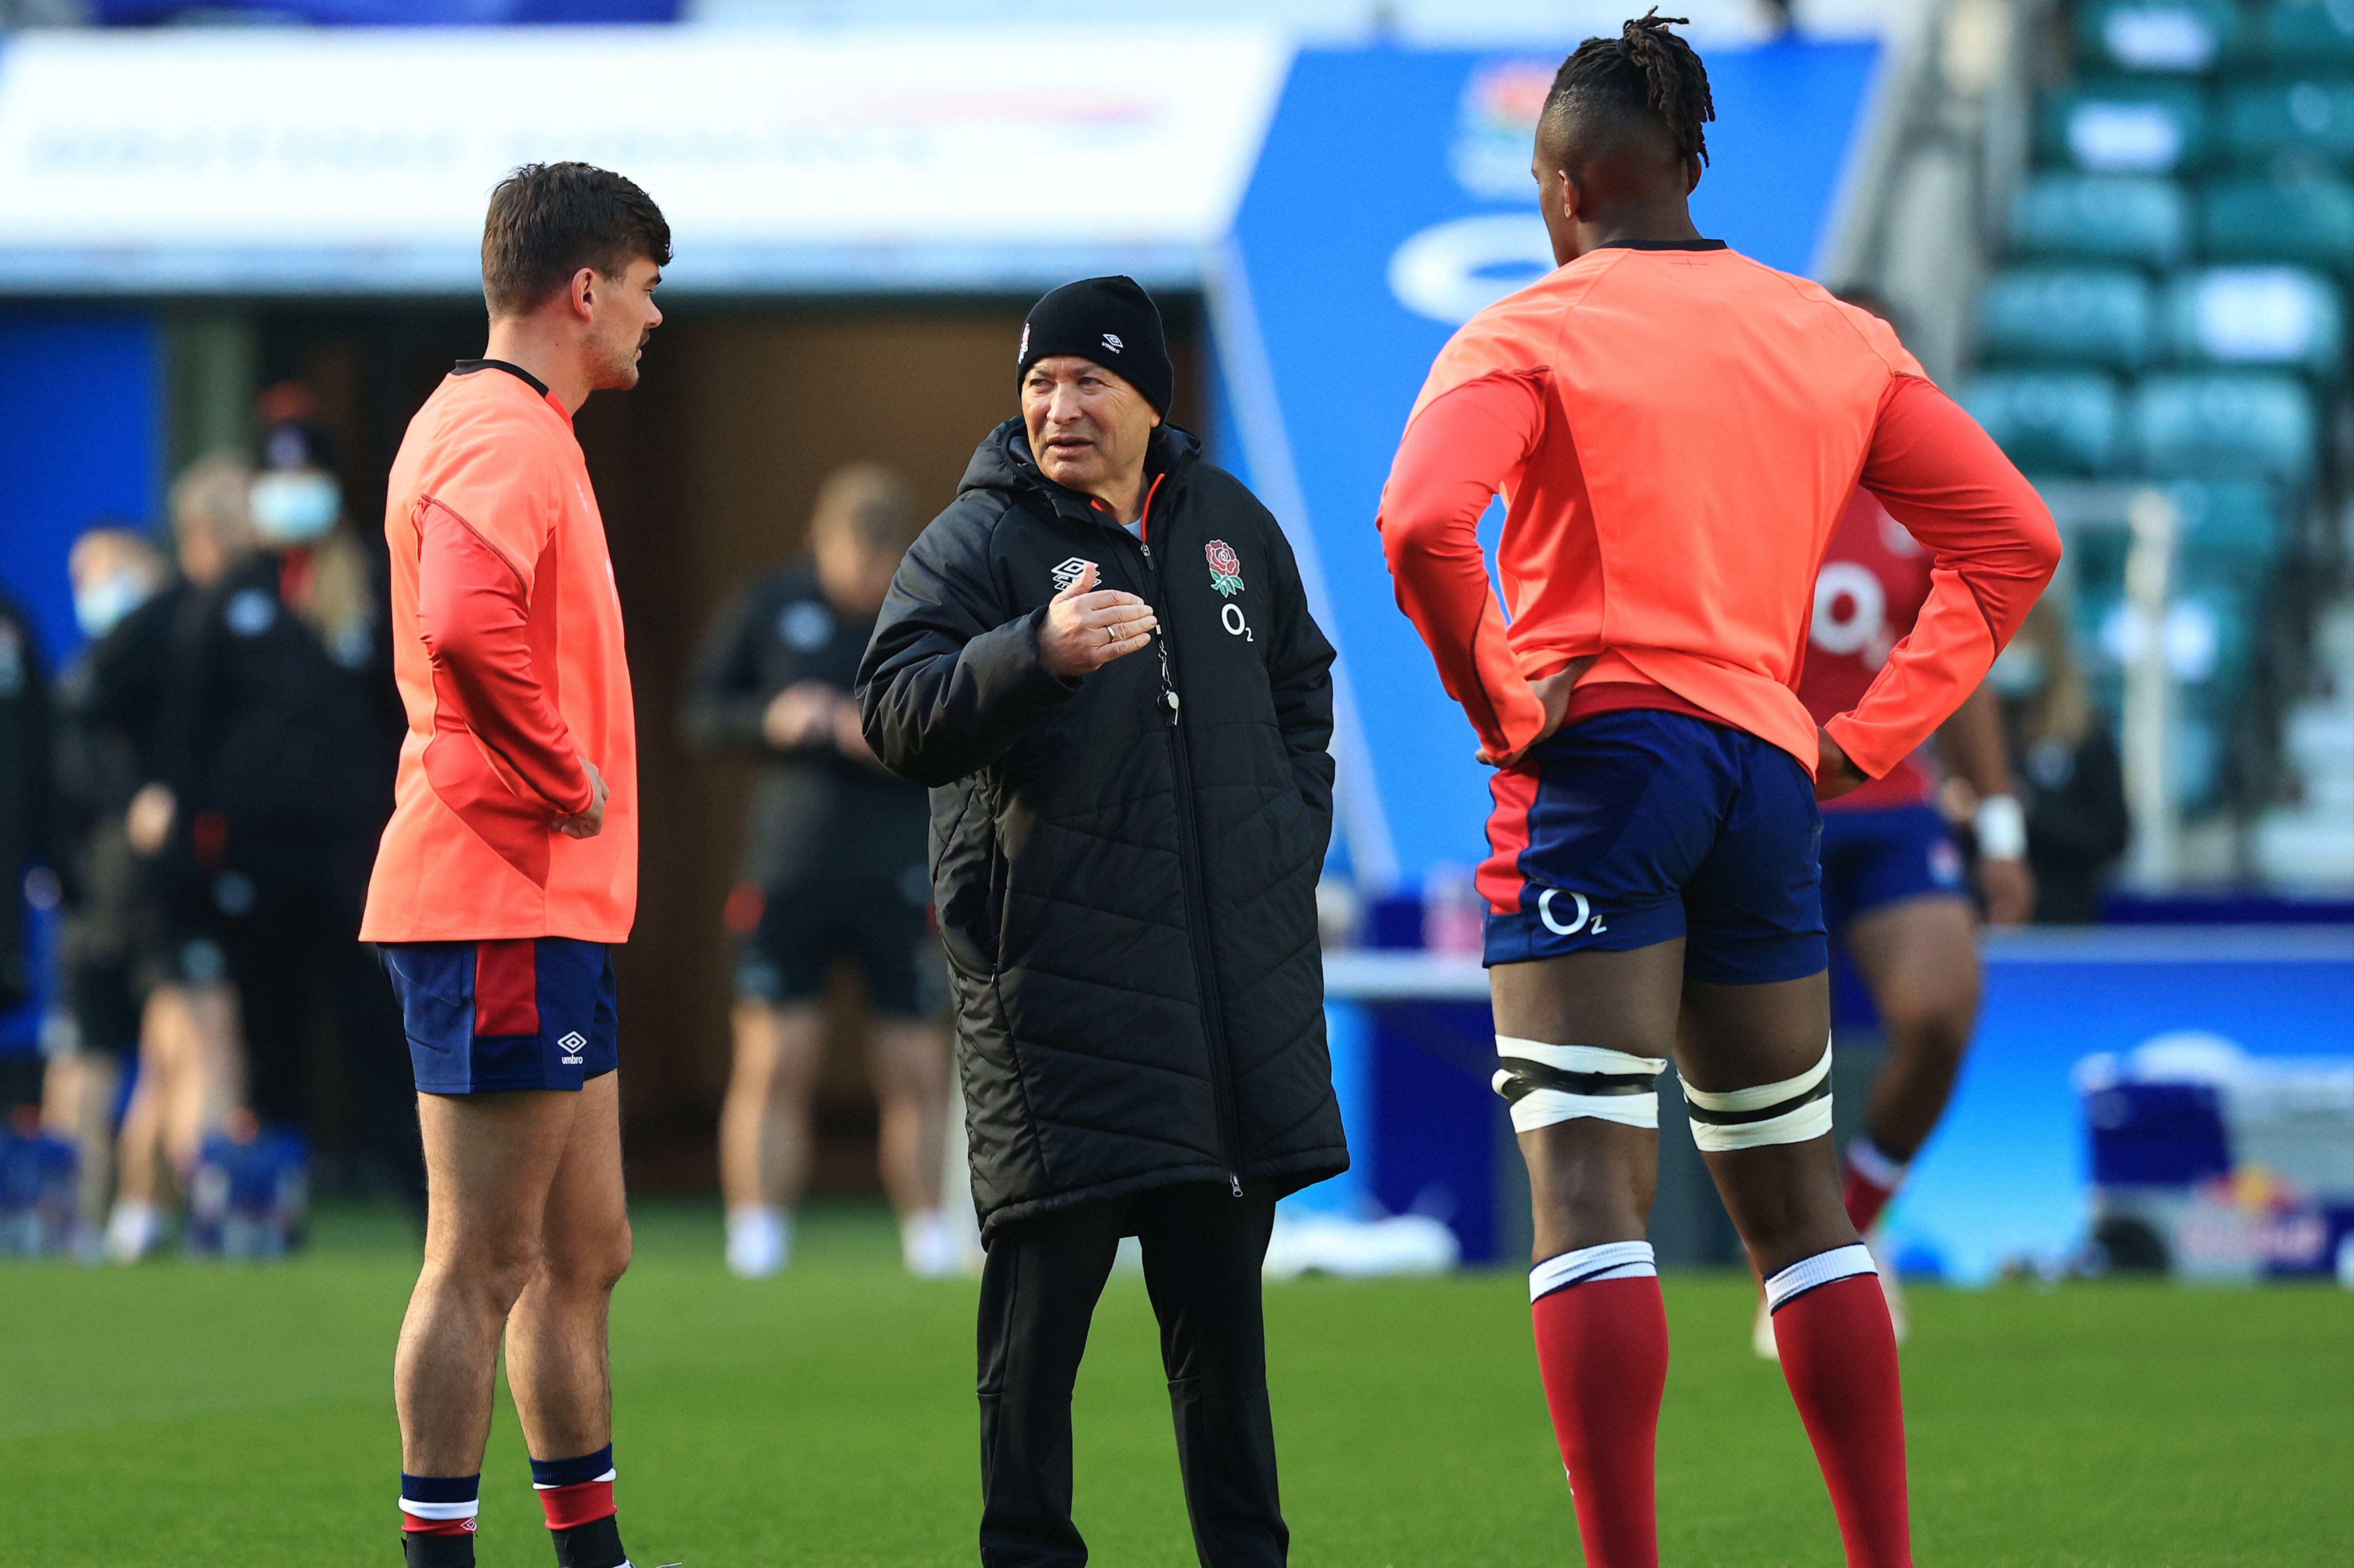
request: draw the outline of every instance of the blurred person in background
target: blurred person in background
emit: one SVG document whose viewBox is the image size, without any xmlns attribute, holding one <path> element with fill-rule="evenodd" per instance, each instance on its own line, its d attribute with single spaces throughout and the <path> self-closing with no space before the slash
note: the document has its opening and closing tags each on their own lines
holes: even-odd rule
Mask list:
<svg viewBox="0 0 2354 1568">
<path fill-rule="evenodd" d="M 2037 923 L 2085 924 L 2098 919 L 2100 895 L 2107 874 L 2126 850 L 2130 826 L 2118 749 L 2105 716 L 2099 713 L 2071 642 L 2069 605 L 2047 598 L 2038 605 L 1992 670 L 1990 683 L 2000 694 L 2009 754 L 2026 800 L 2026 850 L 2035 878 Z"/>
<path fill-rule="evenodd" d="M 1889 1054 L 1872 1086 L 1862 1128 L 1845 1150 L 1841 1194 L 1850 1223 L 1867 1237 L 1946 1108 L 1974 1030 L 1983 984 L 1967 863 L 1938 802 L 1939 772 L 1925 747 L 1880 777 L 1822 804 L 1822 913 L 1832 940 L 1843 945 L 1872 1001 Z M 1819 570 L 1797 694 L 1819 726 L 1856 706 L 1914 626 L 1931 592 L 1934 558 L 1868 490 L 1856 489 L 1834 531 Z M 1999 705 L 1992 685 L 1982 683 L 1936 732 L 1935 746 L 1972 821 L 1979 890 L 1993 925 L 2020 925 L 2031 916 L 2034 899 L 2023 815 L 2006 760 Z M 1878 1275 L 1900 1344 L 1909 1327 L 1893 1269 Z M 1776 1356 L 1772 1316 L 1761 1296 L 1752 1339 L 1760 1356 Z M 1892 310 L 1871 291 L 1851 288 L 1839 297 L 1897 327 Z"/>
<path fill-rule="evenodd" d="M 152 736 L 156 701 L 168 653 L 175 599 L 163 599 L 170 573 L 160 553 L 143 534 L 125 525 L 101 524 L 80 535 L 68 556 L 75 618 L 87 641 L 58 678 L 55 771 L 65 900 L 58 965 L 67 1039 L 50 1056 L 45 1086 L 45 1119 L 53 1132 L 76 1145 L 79 1154 L 80 1218 L 86 1225 L 99 1223 L 112 1184 L 113 1113 L 124 1068 L 138 1053 L 147 979 L 140 970 L 154 927 L 150 879 L 128 836 L 126 817 L 138 789 L 151 777 Z"/>
<path fill-rule="evenodd" d="M 721 1177 L 727 1207 L 727 1264 L 737 1276 L 758 1278 L 783 1268 L 811 1156 L 811 1098 L 829 1027 L 823 995 L 832 964 L 846 961 L 862 977 L 870 1024 L 867 1057 L 879 1107 L 881 1178 L 900 1218 L 905 1265 L 919 1277 L 937 1277 L 960 1266 L 964 1238 L 940 1214 L 943 1139 L 949 1075 L 937 945 L 930 931 L 927 791 L 883 769 L 863 736 L 852 688 L 884 598 L 917 526 L 904 484 L 885 469 L 860 464 L 837 471 L 822 486 L 809 529 L 809 556 L 741 589 L 721 611 L 700 649 L 683 716 L 688 741 L 704 749 L 750 754 L 759 761 L 740 877 L 726 913 L 739 938 L 732 1074 L 720 1123 Z"/>
<path fill-rule="evenodd" d="M 180 573 L 112 628 L 92 666 L 94 681 L 75 719 L 112 732 L 109 746 L 139 780 L 122 816 L 125 843 L 135 860 L 127 874 L 133 985 L 142 991 L 137 1075 L 119 1128 L 116 1196 L 105 1234 L 105 1255 L 118 1263 L 135 1262 L 159 1239 L 166 1181 L 186 1188 L 202 1148 L 242 1102 L 244 1067 L 235 993 L 229 983 L 219 916 L 208 893 L 163 758 L 163 735 L 169 692 L 181 669 L 184 647 L 204 597 L 253 547 L 249 506 L 251 471 L 239 458 L 223 453 L 198 460 L 175 481 L 170 497 L 171 529 Z M 85 562 L 95 569 L 104 553 Z"/>
<path fill-rule="evenodd" d="M 249 484 L 249 540 L 188 609 L 159 735 L 162 768 L 178 808 L 174 833 L 185 841 L 217 918 L 240 1011 L 249 1103 L 263 1128 L 287 1137 L 307 1125 L 310 1024 L 323 1010 L 341 1047 L 343 1086 L 355 1146 L 370 1173 L 421 1212 L 423 1171 L 399 1013 L 387 979 L 357 935 L 370 856 L 391 806 L 390 780 L 398 738 L 380 588 L 344 518 L 339 483 L 326 466 L 307 390 L 286 384 L 261 397 L 263 464 Z"/>
<path fill-rule="evenodd" d="M 0 593 L 0 1014 L 23 1007 L 37 995 L 36 955 L 29 916 L 33 896 L 47 897 L 48 867 L 55 854 L 50 810 L 51 693 L 30 615 L 12 599 Z M 39 1103 L 42 1071 L 37 1027 L 27 1030 L 23 1041 L 0 1043 L 0 1117 Z"/>
</svg>

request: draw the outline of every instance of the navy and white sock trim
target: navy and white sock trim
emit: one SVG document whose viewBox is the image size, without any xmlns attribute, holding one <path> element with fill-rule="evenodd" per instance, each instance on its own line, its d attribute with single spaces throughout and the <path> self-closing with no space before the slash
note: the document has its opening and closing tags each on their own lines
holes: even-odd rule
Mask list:
<svg viewBox="0 0 2354 1568">
<path fill-rule="evenodd" d="M 547 1490 L 584 1483 L 611 1481 L 617 1478 L 612 1460 L 612 1447 L 610 1443 L 599 1450 L 578 1457 L 544 1461 L 534 1457 L 529 1460 L 535 1490 Z"/>
<path fill-rule="evenodd" d="M 1805 1293 L 1845 1278 L 1878 1273 L 1869 1247 L 1861 1242 L 1806 1257 L 1776 1272 L 1763 1281 L 1769 1311 L 1775 1312 Z"/>
<path fill-rule="evenodd" d="M 479 1515 L 480 1474 L 464 1477 L 420 1477 L 402 1473 L 399 1505 L 403 1512 L 419 1519 L 438 1521 L 473 1519 Z"/>
<path fill-rule="evenodd" d="M 1607 1279 L 1656 1277 L 1655 1253 L 1650 1244 L 1642 1240 L 1604 1244 L 1564 1253 L 1541 1261 L 1530 1272 L 1531 1302 L 1546 1295 L 1578 1285 Z"/>
</svg>

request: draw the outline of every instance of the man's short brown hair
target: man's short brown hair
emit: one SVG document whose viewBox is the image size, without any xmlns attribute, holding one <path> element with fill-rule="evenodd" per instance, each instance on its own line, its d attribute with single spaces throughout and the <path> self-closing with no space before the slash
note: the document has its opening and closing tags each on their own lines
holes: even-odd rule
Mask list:
<svg viewBox="0 0 2354 1568">
<path fill-rule="evenodd" d="M 590 267 L 608 278 L 620 278 L 637 256 L 664 266 L 671 260 L 670 228 L 656 204 L 629 178 L 580 162 L 524 164 L 508 175 L 492 193 L 482 247 L 483 287 L 490 315 L 506 319 L 529 313 L 562 289 L 581 267 Z"/>
</svg>

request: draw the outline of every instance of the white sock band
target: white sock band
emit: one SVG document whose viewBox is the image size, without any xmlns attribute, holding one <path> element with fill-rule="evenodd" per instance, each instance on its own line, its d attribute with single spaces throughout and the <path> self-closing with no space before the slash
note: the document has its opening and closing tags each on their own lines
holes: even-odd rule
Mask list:
<svg viewBox="0 0 2354 1568">
<path fill-rule="evenodd" d="M 1777 1311 L 1791 1300 L 1810 1290 L 1839 1280 L 1861 1275 L 1877 1275 L 1877 1268 L 1867 1245 L 1857 1243 L 1809 1256 L 1783 1268 L 1763 1281 L 1769 1311 Z"/>
<path fill-rule="evenodd" d="M 1847 1150 L 1847 1161 L 1853 1170 L 1874 1186 L 1892 1192 L 1901 1185 L 1908 1170 L 1907 1164 L 1892 1160 L 1867 1137 L 1860 1136 L 1851 1140 Z"/>
<path fill-rule="evenodd" d="M 1695 1143 L 1702 1151 L 1723 1151 L 1806 1141 L 1829 1134 L 1831 1126 L 1830 1046 L 1829 1040 L 1817 1065 L 1800 1075 L 1780 1082 L 1732 1091 L 1706 1091 L 1682 1083 Z"/>
<path fill-rule="evenodd" d="M 587 1483 L 575 1482 L 552 1484 L 533 1482 L 534 1489 L 560 1489 L 564 1486 L 581 1484 L 592 1484 L 614 1481 L 617 1478 L 617 1469 L 610 1468 L 605 1472 L 593 1478 Z"/>
<path fill-rule="evenodd" d="M 1644 1240 L 1604 1244 L 1559 1255 L 1539 1262 L 1530 1272 L 1530 1298 L 1532 1303 L 1543 1296 L 1578 1285 L 1607 1279 L 1657 1277 L 1653 1245 Z"/>
<path fill-rule="evenodd" d="M 443 1521 L 477 1518 L 479 1510 L 479 1499 L 451 1502 L 430 1502 L 418 1501 L 403 1497 L 398 1503 L 401 1511 L 418 1519 L 437 1521 Z"/>
<path fill-rule="evenodd" d="M 1490 1081 L 1496 1092 L 1509 1100 L 1514 1129 L 1522 1133 L 1584 1116 L 1638 1128 L 1656 1128 L 1658 1118 L 1656 1079 L 1667 1062 L 1598 1047 L 1553 1044 L 1499 1034 L 1495 1039 L 1502 1065 Z"/>
</svg>

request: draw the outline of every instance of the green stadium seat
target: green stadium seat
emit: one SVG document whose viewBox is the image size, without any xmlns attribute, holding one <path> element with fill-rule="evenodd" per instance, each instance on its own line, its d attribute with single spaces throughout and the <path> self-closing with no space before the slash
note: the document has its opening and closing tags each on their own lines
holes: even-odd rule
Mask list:
<svg viewBox="0 0 2354 1568">
<path fill-rule="evenodd" d="M 2285 71 L 2354 68 L 2354 6 L 2342 0 L 2285 0 L 2271 6 L 2265 15 L 2264 26 L 2270 57 L 2274 68 Z"/>
<path fill-rule="evenodd" d="M 2277 81 L 2240 83 L 2224 90 L 2221 117 L 2223 144 L 2243 165 L 2268 169 L 2284 161 L 2309 160 L 2344 164 L 2354 164 L 2354 75 L 2333 77 L 2303 77 Z"/>
<path fill-rule="evenodd" d="M 2076 11 L 2077 40 L 2089 58 L 2125 71 L 2182 74 L 2196 74 L 2216 69 L 2239 58 L 2240 29 L 2237 7 L 2228 0 L 2094 0 Z"/>
<path fill-rule="evenodd" d="M 2047 96 L 2037 121 L 2038 147 L 2043 158 L 2095 173 L 2168 174 L 2193 165 L 2207 155 L 2209 132 L 2206 96 L 2198 86 L 2184 82 L 2143 78 L 2110 79 L 2066 86 Z"/>
<path fill-rule="evenodd" d="M 2313 396 L 2302 381 L 2284 375 L 2244 373 L 2148 376 L 2137 386 L 2126 408 L 2124 446 L 2142 472 L 2153 478 L 2272 480 L 2294 490 L 2311 480 L 2317 458 L 2317 421 Z"/>
<path fill-rule="evenodd" d="M 2140 370 L 2148 356 L 2154 314 L 2150 286 L 2137 271 L 2122 268 L 2033 268 L 2016 269 L 1997 275 L 1989 283 L 1980 302 L 1981 351 L 1990 359 L 2017 363 L 2092 364 L 2128 372 Z"/>
<path fill-rule="evenodd" d="M 2278 567 L 2284 549 L 2283 531 L 2270 489 L 2263 483 L 2244 481 L 2185 482 L 2168 483 L 2164 491 L 2176 508 L 2179 531 L 2174 581 L 2180 590 L 2231 588 L 2246 593 L 2260 590 Z"/>
<path fill-rule="evenodd" d="M 2293 267 L 2213 268 L 2178 274 L 2166 288 L 2160 310 L 2161 332 L 2172 358 L 2188 365 L 2278 366 L 2300 369 L 2322 381 L 2332 381 L 2346 366 L 2346 320 L 2340 290 L 2317 273 Z"/>
<path fill-rule="evenodd" d="M 2109 468 L 2115 450 L 2119 416 L 2119 395 L 2111 376 L 2088 372 L 1985 372 L 1965 383 L 1956 399 L 2019 466 L 2031 471 L 2078 476 L 2100 474 Z"/>
<path fill-rule="evenodd" d="M 2190 206 L 2180 185 L 2162 178 L 2108 175 L 2045 175 L 2027 180 L 2014 199 L 2010 238 L 2020 254 L 2040 259 L 2135 262 L 2154 268 L 2171 268 L 2188 256 L 2190 237 Z"/>
<path fill-rule="evenodd" d="M 2201 237 L 2206 256 L 2210 260 L 2297 262 L 2331 271 L 2342 277 L 2354 276 L 2354 185 L 2338 180 L 2230 180 L 2208 185 L 2201 197 Z"/>
</svg>

